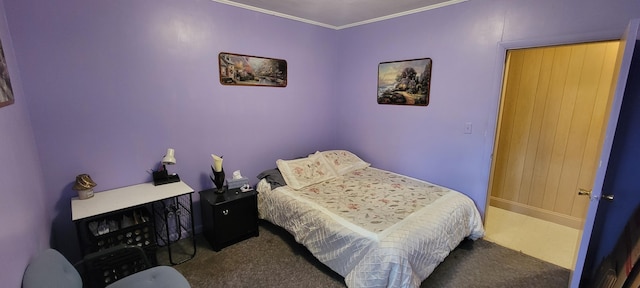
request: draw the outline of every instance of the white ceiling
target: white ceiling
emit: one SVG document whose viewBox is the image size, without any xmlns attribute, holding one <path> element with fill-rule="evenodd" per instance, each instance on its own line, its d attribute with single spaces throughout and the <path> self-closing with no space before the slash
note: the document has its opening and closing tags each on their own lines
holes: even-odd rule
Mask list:
<svg viewBox="0 0 640 288">
<path fill-rule="evenodd" d="M 333 29 L 341 29 L 374 22 L 459 3 L 468 0 L 236 0 L 232 1 L 224 0 L 211 0 L 213 1 L 259 12 L 308 23 Z"/>
</svg>

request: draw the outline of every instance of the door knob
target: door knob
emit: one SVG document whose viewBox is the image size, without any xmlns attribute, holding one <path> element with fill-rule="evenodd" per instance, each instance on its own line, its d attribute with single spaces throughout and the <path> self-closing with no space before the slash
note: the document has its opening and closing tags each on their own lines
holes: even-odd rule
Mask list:
<svg viewBox="0 0 640 288">
<path fill-rule="evenodd" d="M 578 195 L 591 196 L 591 190 L 587 190 L 585 189 L 579 188 L 578 193 Z"/>
<path fill-rule="evenodd" d="M 602 195 L 602 198 L 610 201 L 614 200 L 614 195 Z"/>
</svg>

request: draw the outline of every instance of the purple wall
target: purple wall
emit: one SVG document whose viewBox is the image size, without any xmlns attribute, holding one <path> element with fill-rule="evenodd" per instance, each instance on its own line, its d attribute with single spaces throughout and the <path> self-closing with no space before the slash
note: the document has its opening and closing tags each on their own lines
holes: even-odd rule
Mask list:
<svg viewBox="0 0 640 288">
<path fill-rule="evenodd" d="M 511 48 L 620 38 L 630 19 L 640 17 L 640 0 L 597 1 L 593 0 L 540 1 L 522 0 L 472 0 L 442 8 L 344 30 L 338 32 L 340 47 L 339 58 L 341 63 L 347 63 L 338 76 L 341 95 L 346 95 L 338 112 L 343 123 L 339 132 L 339 143 L 372 162 L 375 166 L 413 176 L 456 189 L 472 197 L 482 211 L 485 207 L 501 84 L 505 48 Z M 430 100 L 428 107 L 408 107 L 376 104 L 377 66 L 380 62 L 419 58 L 430 57 L 433 61 Z M 464 134 L 465 122 L 472 122 L 473 134 Z"/>
<path fill-rule="evenodd" d="M 377 166 L 454 188 L 469 195 L 484 209 L 498 102 L 504 49 L 520 45 L 538 45 L 615 38 L 620 36 L 630 17 L 640 17 L 640 3 L 636 0 L 599 1 L 587 0 L 472 0 L 464 3 L 358 27 L 335 31 L 203 0 L 180 1 L 160 0 L 155 1 L 3 0 L 11 39 L 3 21 L 0 32 L 8 51 L 12 72 L 18 68 L 16 104 L 0 110 L 0 149 L 12 152 L 0 157 L 3 189 L 3 223 L 8 235 L 1 238 L 12 266 L 0 272 L 3 279 L 15 280 L 7 287 L 18 287 L 19 275 L 31 254 L 48 243 L 49 221 L 53 221 L 51 244 L 73 258 L 79 255 L 70 213 L 71 187 L 76 174 L 89 173 L 98 184 L 96 192 L 149 181 L 148 169 L 155 168 L 168 147 L 176 149 L 177 165 L 168 168 L 197 190 L 212 187 L 208 178 L 211 152 L 224 155 L 226 171 L 240 170 L 255 182 L 256 173 L 275 166 L 276 158 L 292 158 L 328 148 L 349 148 Z M 379 62 L 427 57 L 434 60 L 430 106 L 426 107 L 406 107 L 375 104 L 377 68 Z M 218 81 L 217 56 L 220 51 L 287 59 L 289 80 L 287 88 L 221 86 Z M 473 134 L 463 134 L 464 122 L 473 122 Z"/>
<path fill-rule="evenodd" d="M 339 31 L 338 40 L 342 48 L 338 57 L 341 63 L 349 63 L 338 76 L 341 94 L 352 96 L 343 101 L 338 112 L 343 125 L 339 131 L 338 143 L 371 161 L 374 166 L 410 175 L 458 190 L 470 196 L 482 212 L 487 204 L 487 193 L 505 53 L 506 49 L 613 39 L 620 39 L 631 18 L 640 18 L 640 1 L 634 0 L 567 0 L 563 1 L 547 0 L 540 1 L 524 0 L 472 0 L 443 8 Z M 431 99 L 428 107 L 409 107 L 382 105 L 376 104 L 377 66 L 380 62 L 417 58 L 428 57 L 433 58 Z M 583 264 L 578 262 L 571 287 L 577 287 Z M 473 134 L 464 134 L 465 122 L 473 123 Z"/>
<path fill-rule="evenodd" d="M 53 221 L 53 245 L 71 258 L 79 256 L 75 231 L 71 222 L 70 199 L 77 194 L 71 188 L 76 175 L 87 172 L 98 185 L 94 190 L 99 191 L 151 181 L 149 169 L 156 168 L 167 148 L 175 148 L 178 164 L 169 168 L 197 191 L 213 187 L 209 179 L 212 152 L 224 156 L 226 171 L 240 170 L 256 184 L 259 171 L 275 167 L 275 159 L 302 156 L 331 146 L 335 139 L 336 121 L 330 116 L 335 109 L 331 67 L 335 66 L 335 53 L 331 41 L 335 31 L 207 1 L 60 1 L 6 0 L 6 12 L 21 72 L 47 191 L 46 200 L 51 205 Z M 288 84 L 286 88 L 221 86 L 218 77 L 218 53 L 222 51 L 284 59 L 288 62 Z M 195 218 L 199 226 L 199 210 Z"/>
<path fill-rule="evenodd" d="M 47 196 L 41 170 L 34 136 L 21 83 L 21 79 L 14 52 L 13 45 L 5 17 L 4 8 L 0 0 L 0 37 L 8 66 L 14 94 L 16 99 L 14 104 L 0 108 L 0 181 L 1 185 L 0 194 L 0 253 L 0 277 L 3 287 L 21 287 L 22 274 L 31 256 L 44 248 L 49 247 L 49 240 L 51 232 L 50 218 L 45 200 Z"/>
</svg>

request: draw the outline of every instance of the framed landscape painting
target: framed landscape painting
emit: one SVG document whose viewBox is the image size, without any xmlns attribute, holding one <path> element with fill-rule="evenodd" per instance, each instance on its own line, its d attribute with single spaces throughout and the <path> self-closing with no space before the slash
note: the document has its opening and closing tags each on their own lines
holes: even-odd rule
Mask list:
<svg viewBox="0 0 640 288">
<path fill-rule="evenodd" d="M 385 62 L 380 63 L 378 67 L 378 91 L 377 100 L 378 104 L 414 105 L 415 106 L 427 106 L 429 102 L 430 81 L 431 75 L 432 62 L 431 58 L 421 58 L 419 59 Z"/>
<path fill-rule="evenodd" d="M 276 87 L 287 87 L 287 63 L 285 60 L 262 57 L 238 54 L 228 53 L 219 53 L 219 60 L 220 82 L 223 85 L 267 86 Z"/>
<path fill-rule="evenodd" d="M 10 80 L 6 59 L 4 54 L 4 50 L 0 42 L 0 108 L 14 103 L 14 97 Z"/>
</svg>

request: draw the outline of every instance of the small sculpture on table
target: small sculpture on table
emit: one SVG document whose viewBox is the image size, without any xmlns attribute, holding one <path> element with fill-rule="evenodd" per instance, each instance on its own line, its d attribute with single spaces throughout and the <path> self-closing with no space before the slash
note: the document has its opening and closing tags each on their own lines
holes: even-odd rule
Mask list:
<svg viewBox="0 0 640 288">
<path fill-rule="evenodd" d="M 221 156 L 216 156 L 218 155 L 211 154 L 212 157 L 215 164 L 211 166 L 213 176 L 209 176 L 217 189 L 216 192 L 217 194 L 221 194 L 225 192 L 224 189 L 225 174 L 222 166 L 222 162 L 223 160 Z"/>
<path fill-rule="evenodd" d="M 79 199 L 83 200 L 86 199 L 90 198 L 94 196 L 94 193 L 93 188 L 97 185 L 91 178 L 88 174 L 81 174 L 77 176 L 76 177 L 76 181 L 72 189 L 78 192 Z"/>
</svg>

